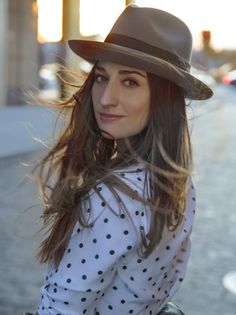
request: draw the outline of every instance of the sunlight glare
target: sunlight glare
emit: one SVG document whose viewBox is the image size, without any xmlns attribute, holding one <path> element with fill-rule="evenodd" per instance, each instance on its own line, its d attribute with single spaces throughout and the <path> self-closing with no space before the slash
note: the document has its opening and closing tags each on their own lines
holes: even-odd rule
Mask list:
<svg viewBox="0 0 236 315">
<path fill-rule="evenodd" d="M 99 34 L 103 39 L 107 34 L 112 26 L 114 22 L 123 10 L 125 7 L 125 0 L 118 0 L 114 1 L 108 0 L 80 0 L 80 32 L 82 36 L 91 36 Z"/>
<path fill-rule="evenodd" d="M 62 24 L 63 0 L 37 0 L 38 12 L 38 34 L 37 38 L 40 43 L 53 42 L 57 42 L 61 40 L 62 38 Z"/>
</svg>

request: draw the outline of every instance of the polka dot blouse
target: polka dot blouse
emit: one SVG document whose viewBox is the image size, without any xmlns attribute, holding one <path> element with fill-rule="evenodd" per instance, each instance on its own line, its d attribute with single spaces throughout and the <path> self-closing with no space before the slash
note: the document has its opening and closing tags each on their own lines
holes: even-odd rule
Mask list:
<svg viewBox="0 0 236 315">
<path fill-rule="evenodd" d="M 90 202 L 85 203 L 86 210 L 89 220 L 94 223 L 92 227 L 83 229 L 77 221 L 63 258 L 58 268 L 49 267 L 45 283 L 41 289 L 41 298 L 38 309 L 38 315 L 78 315 L 82 314 L 91 315 L 98 314 L 102 315 L 157 314 L 173 296 L 183 281 L 190 252 L 190 237 L 195 211 L 195 196 L 193 184 L 189 184 L 185 217 L 182 224 L 175 231 L 171 232 L 164 230 L 162 239 L 159 245 L 147 259 L 139 256 L 138 251 L 141 242 L 140 235 L 140 230 L 147 234 L 149 229 L 150 221 L 150 209 L 146 207 L 140 202 L 119 192 L 119 196 L 125 204 L 129 214 L 121 209 L 118 203 L 106 185 L 101 183 L 97 187 L 100 195 L 94 191 L 90 191 Z M 146 171 L 140 165 L 113 172 L 142 196 Z"/>
</svg>

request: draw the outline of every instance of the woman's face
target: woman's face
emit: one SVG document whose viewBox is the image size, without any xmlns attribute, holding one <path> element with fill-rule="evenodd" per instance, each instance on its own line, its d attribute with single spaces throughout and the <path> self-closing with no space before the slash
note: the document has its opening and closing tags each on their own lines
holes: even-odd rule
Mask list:
<svg viewBox="0 0 236 315">
<path fill-rule="evenodd" d="M 150 106 L 150 91 L 148 82 L 147 73 L 138 69 L 111 63 L 98 63 L 95 72 L 95 78 L 92 90 L 92 96 L 94 112 L 97 123 L 99 127 L 103 131 L 103 136 L 107 138 L 121 139 L 133 136 L 139 133 L 146 127 L 148 119 Z"/>
</svg>

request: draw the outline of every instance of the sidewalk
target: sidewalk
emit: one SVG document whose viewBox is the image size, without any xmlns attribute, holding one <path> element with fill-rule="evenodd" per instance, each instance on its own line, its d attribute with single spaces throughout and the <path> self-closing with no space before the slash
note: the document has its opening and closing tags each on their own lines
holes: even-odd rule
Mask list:
<svg viewBox="0 0 236 315">
<path fill-rule="evenodd" d="M 54 120 L 54 112 L 50 109 L 37 106 L 24 105 L 20 106 L 15 106 L 8 106 L 0 107 L 0 158 L 4 158 L 24 153 L 31 152 L 39 150 L 43 148 L 43 142 L 49 142 L 52 131 Z"/>
</svg>

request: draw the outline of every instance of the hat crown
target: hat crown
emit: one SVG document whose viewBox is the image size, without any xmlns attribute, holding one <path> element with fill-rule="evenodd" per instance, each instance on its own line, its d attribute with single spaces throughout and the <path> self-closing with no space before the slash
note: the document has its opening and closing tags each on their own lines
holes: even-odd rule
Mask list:
<svg viewBox="0 0 236 315">
<path fill-rule="evenodd" d="M 104 42 L 87 40 L 70 40 L 68 43 L 71 49 L 78 55 L 91 63 L 102 62 L 108 62 L 120 64 L 140 69 L 147 72 L 157 75 L 173 82 L 184 89 L 185 96 L 191 99 L 206 99 L 212 96 L 212 90 L 203 82 L 190 74 L 190 63 L 192 48 L 192 36 L 190 31 L 185 23 L 175 16 L 169 13 L 155 8 L 141 7 L 130 5 L 123 11 L 114 24 Z"/>
<path fill-rule="evenodd" d="M 189 29 L 185 23 L 175 16 L 167 12 L 157 9 L 146 7 L 138 7 L 134 5 L 129 5 L 122 13 L 116 21 L 109 34 L 110 36 L 114 34 L 126 36 L 144 43 L 171 53 L 183 59 L 187 62 L 190 62 L 192 47 L 192 36 Z"/>
</svg>

